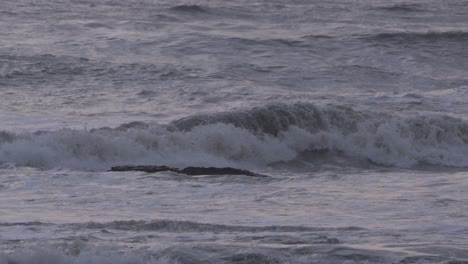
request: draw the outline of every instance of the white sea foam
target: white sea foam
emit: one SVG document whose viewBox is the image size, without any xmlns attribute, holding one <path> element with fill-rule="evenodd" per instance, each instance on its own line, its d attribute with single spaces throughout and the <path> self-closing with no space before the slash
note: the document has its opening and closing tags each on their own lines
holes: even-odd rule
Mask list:
<svg viewBox="0 0 468 264">
<path fill-rule="evenodd" d="M 47 168 L 56 167 L 62 167 L 84 169 L 104 169 L 117 164 L 165 164 L 174 166 L 207 165 L 227 166 L 257 164 L 265 164 L 276 161 L 293 159 L 299 150 L 303 150 L 302 143 L 289 136 L 283 138 L 266 135 L 259 137 L 244 129 L 224 124 L 215 124 L 199 127 L 189 132 L 170 132 L 157 126 L 145 129 L 134 128 L 124 131 L 105 131 L 63 130 L 38 135 L 30 134 L 17 135 L 11 142 L 2 143 L 0 153 L 1 160 L 22 165 Z"/>
</svg>

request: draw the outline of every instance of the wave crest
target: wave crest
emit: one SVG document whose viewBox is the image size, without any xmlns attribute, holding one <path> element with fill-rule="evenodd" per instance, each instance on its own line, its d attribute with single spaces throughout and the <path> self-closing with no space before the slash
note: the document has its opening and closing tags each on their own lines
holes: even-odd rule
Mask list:
<svg viewBox="0 0 468 264">
<path fill-rule="evenodd" d="M 297 103 L 292 105 L 280 104 L 274 104 L 243 111 L 226 112 L 206 115 L 196 115 L 174 121 L 170 124 L 180 130 L 187 131 L 198 126 L 220 123 L 229 124 L 251 131 L 269 134 L 277 136 L 280 132 L 288 129 L 293 126 L 307 129 L 308 131 L 315 132 L 328 129 L 332 126 L 342 126 L 351 130 L 356 129 L 356 124 L 360 121 L 366 118 L 367 114 L 358 112 L 350 108 L 341 106 L 335 106 L 319 107 L 315 105 L 306 103 Z"/>
</svg>

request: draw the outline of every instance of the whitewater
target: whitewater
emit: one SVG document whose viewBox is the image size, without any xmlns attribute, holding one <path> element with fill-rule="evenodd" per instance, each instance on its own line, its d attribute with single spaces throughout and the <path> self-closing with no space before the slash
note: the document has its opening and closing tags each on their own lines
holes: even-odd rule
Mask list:
<svg viewBox="0 0 468 264">
<path fill-rule="evenodd" d="M 390 1 L 372 0 L 288 1 L 116 0 L 80 1 L 62 0 L 2 0 L 0 10 L 0 264 L 189 263 L 432 263 L 455 264 L 468 263 L 468 58 L 468 2 L 464 0 L 441 1 L 429 0 Z M 180 169 L 188 167 L 230 167 L 254 172 L 265 177 L 242 175 L 183 175 L 174 170 L 151 173 L 138 171 L 112 172 L 111 167 L 126 165 L 168 166 Z"/>
</svg>

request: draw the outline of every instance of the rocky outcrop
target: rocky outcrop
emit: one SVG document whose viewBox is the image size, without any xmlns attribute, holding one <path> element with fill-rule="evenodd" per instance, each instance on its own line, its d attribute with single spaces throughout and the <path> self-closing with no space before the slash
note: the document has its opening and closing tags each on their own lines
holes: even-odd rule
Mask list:
<svg viewBox="0 0 468 264">
<path fill-rule="evenodd" d="M 260 174 L 255 173 L 247 170 L 243 170 L 230 167 L 224 167 L 220 168 L 216 167 L 188 167 L 181 169 L 165 166 L 138 165 L 129 165 L 125 166 L 118 166 L 112 167 L 110 171 L 141 171 L 151 173 L 166 171 L 169 171 L 192 176 L 199 175 L 242 175 L 256 177 L 268 177 L 268 176 Z"/>
</svg>

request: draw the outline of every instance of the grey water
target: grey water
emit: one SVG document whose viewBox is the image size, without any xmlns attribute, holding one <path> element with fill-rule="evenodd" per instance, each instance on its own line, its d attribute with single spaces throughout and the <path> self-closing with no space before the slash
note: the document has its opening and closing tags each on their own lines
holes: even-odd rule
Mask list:
<svg viewBox="0 0 468 264">
<path fill-rule="evenodd" d="M 133 263 L 468 263 L 468 56 L 468 2 L 463 0 L 438 1 L 328 0 L 217 1 L 117 0 L 2 0 L 0 10 L 0 264 Z M 179 168 L 190 166 L 232 167 L 249 170 L 269 177 L 230 175 L 187 176 L 171 172 L 109 172 L 110 167 L 121 165 L 164 165 Z"/>
</svg>

